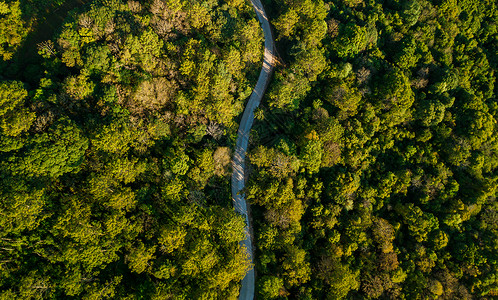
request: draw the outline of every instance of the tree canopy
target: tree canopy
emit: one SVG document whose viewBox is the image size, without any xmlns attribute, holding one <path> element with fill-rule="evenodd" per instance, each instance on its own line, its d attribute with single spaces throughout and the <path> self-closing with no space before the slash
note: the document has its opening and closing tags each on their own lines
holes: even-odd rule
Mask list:
<svg viewBox="0 0 498 300">
<path fill-rule="evenodd" d="M 249 142 L 245 195 L 251 205 L 254 245 L 253 263 L 240 243 L 245 237 L 245 219 L 232 209 L 230 175 L 238 123 L 263 65 L 263 33 L 250 0 L 0 0 L 0 299 L 237 299 L 242 278 L 251 267 L 256 268 L 256 292 L 259 299 L 494 299 L 498 294 L 497 269 L 498 237 L 498 108 L 496 84 L 498 32 L 496 3 L 488 0 L 371 0 L 264 0 L 277 45 L 278 65 L 259 108 Z"/>
<path fill-rule="evenodd" d="M 137 1 L 104 0 L 92 1 L 71 12 L 52 39 L 37 41 L 37 63 L 21 63 L 22 47 L 28 47 L 39 36 L 38 29 L 52 15 L 38 10 L 35 2 L 15 1 L 0 2 L 0 57 L 13 63 L 0 66 L 0 109 L 0 299 L 78 298 L 83 299 L 127 298 L 162 299 L 204 299 L 235 298 L 242 279 L 250 266 L 246 250 L 238 244 L 244 237 L 244 219 L 232 210 L 230 198 L 229 164 L 239 115 L 255 81 L 262 55 L 262 33 L 250 3 L 238 1 Z M 46 8 L 62 11 L 71 7 L 69 2 L 59 1 Z M 32 37 L 23 41 L 26 24 L 33 25 Z"/>
<path fill-rule="evenodd" d="M 270 91 L 258 112 L 249 157 L 253 170 L 247 189 L 253 212 L 259 292 L 261 298 L 318 299 L 491 299 L 498 294 L 496 251 L 498 236 L 496 225 L 498 149 L 496 86 L 497 49 L 496 4 L 491 1 L 324 1 L 320 0 L 298 1 L 267 1 L 277 38 L 277 49 L 281 63 L 269 87 Z"/>
</svg>

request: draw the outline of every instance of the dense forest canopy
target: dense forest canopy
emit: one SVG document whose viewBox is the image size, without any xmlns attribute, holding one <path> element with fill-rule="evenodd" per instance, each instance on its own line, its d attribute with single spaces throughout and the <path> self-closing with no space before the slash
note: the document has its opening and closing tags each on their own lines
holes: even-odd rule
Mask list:
<svg viewBox="0 0 498 300">
<path fill-rule="evenodd" d="M 282 66 L 276 73 L 264 106 L 256 113 L 257 121 L 250 161 L 254 169 L 247 191 L 252 204 L 257 252 L 258 292 L 262 299 L 290 298 L 295 299 L 363 299 L 378 298 L 401 299 L 490 299 L 498 295 L 498 205 L 496 199 L 498 183 L 498 106 L 495 83 L 498 58 L 497 10 L 495 1 L 431 1 L 421 0 L 399 1 L 300 1 L 276 0 L 266 2 L 273 20 Z"/>
<path fill-rule="evenodd" d="M 244 237 L 245 220 L 231 209 L 230 166 L 240 115 L 255 83 L 263 57 L 263 34 L 250 1 L 238 0 L 41 0 L 0 0 L 0 299 L 237 299 L 242 278 L 251 265 L 245 249 L 238 244 Z M 261 107 L 257 109 L 248 158 L 249 179 L 245 193 L 250 202 L 253 222 L 258 299 L 492 299 L 498 296 L 498 112 L 496 77 L 498 58 L 498 11 L 494 0 L 414 0 L 264 0 L 273 28 L 280 61 Z"/>
<path fill-rule="evenodd" d="M 239 115 L 255 81 L 262 55 L 263 35 L 250 4 L 243 1 L 90 1 L 72 11 L 50 39 L 36 41 L 42 34 L 39 27 L 53 14 L 36 8 L 36 2 L 0 1 L 2 72 L 0 87 L 0 181 L 0 299 L 75 298 L 82 299 L 152 299 L 234 298 L 249 264 L 246 251 L 238 245 L 243 238 L 244 220 L 231 209 L 229 178 L 229 164 Z M 50 10 L 61 11 L 71 6 L 61 2 L 48 2 Z M 36 59 L 25 57 L 37 52 Z M 27 23 L 33 28 L 28 34 Z M 36 49 L 22 49 L 31 45 Z"/>
</svg>

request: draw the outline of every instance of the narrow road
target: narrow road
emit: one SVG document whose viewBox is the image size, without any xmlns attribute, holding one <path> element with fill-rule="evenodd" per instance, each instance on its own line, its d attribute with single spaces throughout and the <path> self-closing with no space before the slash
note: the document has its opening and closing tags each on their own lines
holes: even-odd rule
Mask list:
<svg viewBox="0 0 498 300">
<path fill-rule="evenodd" d="M 260 0 L 251 0 L 253 6 L 263 29 L 265 42 L 264 56 L 263 65 L 256 85 L 249 99 L 243 114 L 239 127 L 234 156 L 232 162 L 233 171 L 231 180 L 232 182 L 232 195 L 235 211 L 245 216 L 246 224 L 245 232 L 246 237 L 241 243 L 247 250 L 250 256 L 251 263 L 253 263 L 253 251 L 250 230 L 251 225 L 248 213 L 248 205 L 241 190 L 244 188 L 245 176 L 245 170 L 244 165 L 249 138 L 249 134 L 254 120 L 254 110 L 258 107 L 264 93 L 269 82 L 273 69 L 275 61 L 274 54 L 274 43 L 270 26 L 262 4 Z M 255 276 L 254 269 L 250 269 L 243 279 L 239 297 L 240 300 L 250 300 L 254 299 L 255 287 Z"/>
</svg>

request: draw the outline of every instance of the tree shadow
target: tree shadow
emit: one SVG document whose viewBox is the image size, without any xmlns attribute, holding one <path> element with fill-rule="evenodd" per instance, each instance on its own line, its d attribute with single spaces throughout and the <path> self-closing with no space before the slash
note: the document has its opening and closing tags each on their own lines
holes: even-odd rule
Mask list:
<svg viewBox="0 0 498 300">
<path fill-rule="evenodd" d="M 52 39 L 72 11 L 91 1 L 87 0 L 76 0 L 58 1 L 38 1 L 20 0 L 23 19 L 31 29 L 23 43 L 18 49 L 11 60 L 4 62 L 0 62 L 0 69 L 6 78 L 21 78 L 23 81 L 34 84 L 38 81 L 43 71 L 40 67 L 43 58 L 38 53 L 37 44 Z"/>
</svg>

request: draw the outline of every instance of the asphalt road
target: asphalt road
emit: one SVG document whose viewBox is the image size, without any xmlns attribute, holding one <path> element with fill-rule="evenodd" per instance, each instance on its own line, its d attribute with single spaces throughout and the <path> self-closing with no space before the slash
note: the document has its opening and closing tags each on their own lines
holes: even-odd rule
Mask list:
<svg viewBox="0 0 498 300">
<path fill-rule="evenodd" d="M 251 0 L 252 3 L 264 33 L 265 47 L 263 65 L 256 85 L 249 99 L 245 109 L 239 126 L 235 152 L 232 162 L 233 173 L 232 174 L 232 195 L 235 211 L 245 216 L 246 224 L 245 232 L 246 238 L 241 243 L 247 250 L 250 256 L 251 263 L 253 263 L 253 253 L 250 229 L 251 226 L 248 214 L 248 205 L 242 192 L 244 187 L 245 179 L 245 158 L 249 139 L 249 135 L 254 119 L 254 110 L 258 107 L 264 93 L 269 82 L 273 69 L 275 61 L 274 54 L 274 42 L 270 26 L 262 4 L 259 0 Z M 239 297 L 240 300 L 250 300 L 254 299 L 255 289 L 255 276 L 254 269 L 250 269 L 243 279 Z"/>
</svg>

